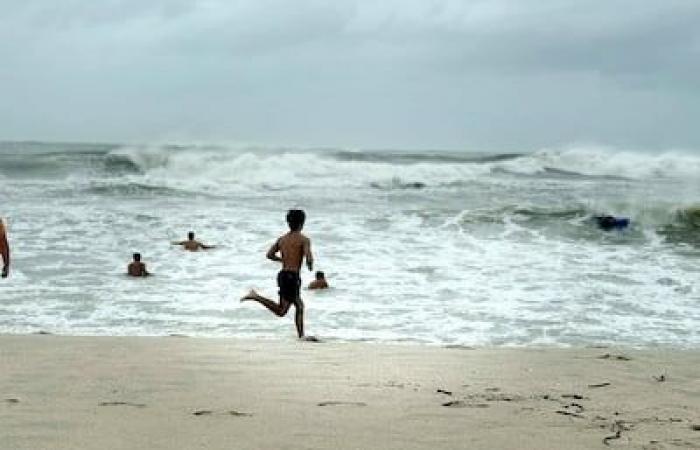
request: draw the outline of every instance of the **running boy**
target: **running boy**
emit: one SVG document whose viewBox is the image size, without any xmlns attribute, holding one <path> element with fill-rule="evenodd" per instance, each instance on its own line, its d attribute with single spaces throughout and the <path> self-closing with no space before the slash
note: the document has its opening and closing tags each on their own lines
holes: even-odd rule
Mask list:
<svg viewBox="0 0 700 450">
<path fill-rule="evenodd" d="M 310 239 L 301 233 L 305 220 L 305 214 L 303 210 L 288 210 L 286 218 L 290 231 L 281 237 L 271 246 L 266 255 L 269 260 L 282 263 L 282 269 L 277 276 L 280 301 L 277 303 L 260 295 L 256 291 L 251 289 L 249 293 L 240 299 L 243 301 L 256 301 L 279 317 L 285 316 L 292 304 L 295 308 L 295 323 L 299 339 L 304 338 L 304 305 L 300 295 L 301 280 L 299 274 L 304 258 L 309 271 L 313 270 L 313 259 Z"/>
</svg>

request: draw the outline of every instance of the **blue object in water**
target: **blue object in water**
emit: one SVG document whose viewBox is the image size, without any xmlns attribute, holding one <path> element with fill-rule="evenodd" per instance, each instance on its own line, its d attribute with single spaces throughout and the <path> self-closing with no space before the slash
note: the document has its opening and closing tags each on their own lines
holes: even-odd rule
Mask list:
<svg viewBox="0 0 700 450">
<path fill-rule="evenodd" d="M 612 229 L 620 230 L 628 227 L 630 223 L 630 219 L 622 217 L 616 217 L 607 215 L 605 216 L 595 216 L 595 219 L 599 227 L 606 231 L 614 230 Z"/>
</svg>

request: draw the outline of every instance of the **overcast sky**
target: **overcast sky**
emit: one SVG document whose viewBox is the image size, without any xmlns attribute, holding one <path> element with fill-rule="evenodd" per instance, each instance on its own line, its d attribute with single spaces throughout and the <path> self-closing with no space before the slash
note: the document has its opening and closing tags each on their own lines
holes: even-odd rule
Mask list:
<svg viewBox="0 0 700 450">
<path fill-rule="evenodd" d="M 629 149 L 700 149 L 700 0 L 322 0 L 0 0 L 0 139 L 68 140 L 126 142 L 198 141 L 375 148 L 502 150 L 528 150 L 583 142 L 607 144 Z"/>
</svg>

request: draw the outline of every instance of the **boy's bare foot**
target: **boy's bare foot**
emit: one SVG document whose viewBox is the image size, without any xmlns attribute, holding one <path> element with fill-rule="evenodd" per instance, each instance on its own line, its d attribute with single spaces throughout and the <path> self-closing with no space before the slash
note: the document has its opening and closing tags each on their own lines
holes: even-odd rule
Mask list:
<svg viewBox="0 0 700 450">
<path fill-rule="evenodd" d="M 240 301 L 242 302 L 247 301 L 256 300 L 260 297 L 254 289 L 251 289 L 245 296 L 241 297 Z"/>
</svg>

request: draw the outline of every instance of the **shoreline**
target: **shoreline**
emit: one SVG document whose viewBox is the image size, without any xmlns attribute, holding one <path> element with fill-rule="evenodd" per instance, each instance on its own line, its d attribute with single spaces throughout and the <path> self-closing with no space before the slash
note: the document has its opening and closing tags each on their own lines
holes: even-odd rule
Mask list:
<svg viewBox="0 0 700 450">
<path fill-rule="evenodd" d="M 405 339 L 399 340 L 359 339 L 351 339 L 312 335 L 307 335 L 307 338 L 318 339 L 318 343 L 329 344 L 369 345 L 388 346 L 478 350 L 499 349 L 508 350 L 533 349 L 550 350 L 603 349 L 610 348 L 634 351 L 661 351 L 700 352 L 700 346 L 687 345 L 683 346 L 673 343 L 659 343 L 640 345 L 621 344 L 600 342 L 594 343 L 545 343 L 523 344 L 476 344 L 444 343 Z M 32 332 L 0 332 L 0 337 L 27 336 L 52 336 L 70 338 L 127 338 L 144 339 L 159 338 L 183 338 L 199 340 L 274 343 L 295 342 L 299 339 L 292 333 L 285 335 L 280 334 L 261 336 L 237 336 L 195 335 L 180 333 L 156 334 L 74 334 L 39 330 Z"/>
<path fill-rule="evenodd" d="M 700 350 L 603 347 L 551 348 L 465 347 L 345 342 L 311 342 L 225 338 L 195 338 L 34 335 L 0 335 L 0 448 L 17 449 L 162 449 L 223 448 L 393 448 L 579 449 L 620 447 L 646 449 L 700 448 Z"/>
</svg>

